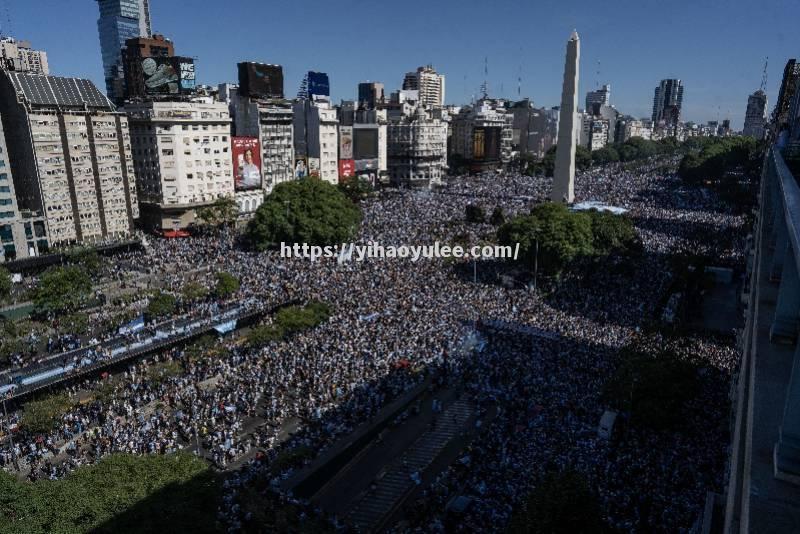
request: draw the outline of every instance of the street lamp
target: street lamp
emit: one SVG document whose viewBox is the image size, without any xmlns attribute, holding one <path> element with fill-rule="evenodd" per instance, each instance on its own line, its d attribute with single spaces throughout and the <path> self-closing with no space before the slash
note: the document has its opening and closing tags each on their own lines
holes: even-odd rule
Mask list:
<svg viewBox="0 0 800 534">
<path fill-rule="evenodd" d="M 533 288 L 535 294 L 537 286 L 538 266 L 538 250 L 539 252 L 538 237 L 535 240 L 535 245 L 534 268 L 534 273 Z"/>
</svg>

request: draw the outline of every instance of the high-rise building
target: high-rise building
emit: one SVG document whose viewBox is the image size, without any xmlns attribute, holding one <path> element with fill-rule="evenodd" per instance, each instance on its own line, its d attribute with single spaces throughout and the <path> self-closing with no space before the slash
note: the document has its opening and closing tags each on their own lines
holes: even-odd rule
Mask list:
<svg viewBox="0 0 800 534">
<path fill-rule="evenodd" d="M 157 34 L 150 37 L 139 37 L 128 39 L 122 52 L 122 60 L 125 83 L 125 99 L 145 97 L 145 75 L 142 61 L 146 58 L 160 58 L 173 57 L 175 53 L 174 46 L 171 40 L 167 39 L 162 35 Z"/>
<path fill-rule="evenodd" d="M 385 99 L 383 83 L 377 82 L 363 82 L 358 84 L 358 108 L 363 109 L 375 109 L 378 104 L 384 103 Z"/>
<path fill-rule="evenodd" d="M 500 100 L 481 99 L 475 105 L 462 107 L 457 115 L 452 118 L 452 135 L 450 147 L 451 154 L 460 156 L 469 162 L 471 170 L 475 172 L 500 168 L 510 161 L 512 148 L 514 117 L 513 113 L 507 111 Z"/>
<path fill-rule="evenodd" d="M 748 97 L 748 101 L 742 135 L 751 136 L 757 139 L 763 139 L 765 133 L 766 119 L 767 97 L 763 90 L 759 89 Z"/>
<path fill-rule="evenodd" d="M 338 122 L 336 110 L 325 99 L 314 101 L 307 99 L 302 99 L 294 102 L 293 106 L 294 136 L 294 144 L 295 158 L 305 157 L 308 164 L 308 173 L 332 184 L 337 184 L 339 180 L 338 171 Z"/>
<path fill-rule="evenodd" d="M 447 165 L 447 139 L 448 127 L 446 122 L 432 118 L 423 106 L 418 106 L 412 115 L 403 117 L 398 120 L 389 122 L 387 133 L 388 174 L 390 182 L 395 186 L 426 187 L 442 183 Z"/>
<path fill-rule="evenodd" d="M 663 120 L 670 126 L 676 126 L 679 119 L 682 106 L 683 96 L 683 86 L 681 80 L 677 79 L 663 79 L 655 89 L 653 101 L 652 118 L 653 123 L 656 125 Z"/>
<path fill-rule="evenodd" d="M 0 71 L 0 113 L 5 131 L 16 196 L 20 213 L 44 218 L 46 237 L 34 236 L 44 243 L 35 242 L 35 251 L 42 252 L 42 244 L 48 245 L 98 241 L 129 235 L 139 214 L 127 116 L 115 111 L 111 102 L 88 80 L 47 76 L 9 71 Z"/>
<path fill-rule="evenodd" d="M 605 83 L 601 88 L 594 91 L 589 91 L 586 96 L 585 105 L 585 110 L 591 113 L 595 105 L 606 106 L 610 106 L 610 85 Z"/>
<path fill-rule="evenodd" d="M 2 67 L 6 69 L 21 72 L 29 72 L 47 75 L 49 74 L 49 67 L 46 51 L 32 50 L 31 45 L 28 41 L 19 41 L 10 37 L 0 38 L 0 56 L 3 62 Z"/>
<path fill-rule="evenodd" d="M 572 203 L 574 199 L 574 188 L 576 139 L 578 123 L 577 109 L 578 99 L 577 95 L 579 76 L 580 43 L 577 31 L 573 31 L 567 43 L 564 75 L 558 133 L 558 141 L 551 198 L 555 202 L 563 202 Z"/>
<path fill-rule="evenodd" d="M 107 94 L 111 100 L 118 104 L 123 103 L 125 91 L 125 83 L 122 59 L 122 50 L 129 39 L 140 37 L 148 38 L 152 36 L 150 17 L 149 0 L 97 0 L 99 8 L 98 28 Z"/>
<path fill-rule="evenodd" d="M 403 82 L 403 90 L 415 90 L 419 92 L 419 100 L 421 104 L 427 107 L 440 107 L 444 105 L 445 99 L 445 76 L 436 72 L 431 65 L 420 67 L 414 72 L 410 72 L 406 74 Z"/>
<path fill-rule="evenodd" d="M 131 145 L 137 178 L 142 223 L 147 229 L 163 231 L 184 228 L 195 222 L 197 209 L 211 204 L 219 198 L 234 196 L 230 131 L 231 119 L 227 105 L 223 103 L 152 101 L 126 104 L 125 109 L 130 123 Z"/>
</svg>

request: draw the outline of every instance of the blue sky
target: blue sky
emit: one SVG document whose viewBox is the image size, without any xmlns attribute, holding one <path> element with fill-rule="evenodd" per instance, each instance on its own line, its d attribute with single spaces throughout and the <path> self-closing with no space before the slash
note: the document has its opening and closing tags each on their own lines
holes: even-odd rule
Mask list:
<svg viewBox="0 0 800 534">
<path fill-rule="evenodd" d="M 770 109 L 774 103 L 786 59 L 800 54 L 797 23 L 800 18 L 800 3 L 796 0 L 706 0 L 575 2 L 552 0 L 528 0 L 480 2 L 473 0 L 407 0 L 403 2 L 290 0 L 151 0 L 153 29 L 173 39 L 178 54 L 197 57 L 198 82 L 213 84 L 236 79 L 236 62 L 246 59 L 284 65 L 287 96 L 295 95 L 305 70 L 328 71 L 333 99 L 354 98 L 358 81 L 384 81 L 388 92 L 401 86 L 404 73 L 428 62 L 447 77 L 447 103 L 459 104 L 470 100 L 484 79 L 484 57 L 488 57 L 490 95 L 517 98 L 517 77 L 522 76 L 521 94 L 542 106 L 559 105 L 566 38 L 574 27 L 579 31 L 582 41 L 580 78 L 581 98 L 598 83 L 612 83 L 611 99 L 620 111 L 637 116 L 649 116 L 654 88 L 661 78 L 674 77 L 684 80 L 684 119 L 698 121 L 730 117 L 737 128 L 741 127 L 748 94 L 759 87 L 765 56 L 769 56 L 768 92 Z M 6 0 L 0 14 L 3 33 L 30 40 L 35 47 L 47 50 L 52 74 L 88 77 L 103 88 L 97 25 L 98 9 L 94 0 Z"/>
</svg>

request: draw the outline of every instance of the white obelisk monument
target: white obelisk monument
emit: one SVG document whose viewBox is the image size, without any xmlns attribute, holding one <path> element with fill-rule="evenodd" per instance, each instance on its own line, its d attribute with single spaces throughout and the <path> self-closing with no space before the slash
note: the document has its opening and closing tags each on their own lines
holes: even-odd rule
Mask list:
<svg viewBox="0 0 800 534">
<path fill-rule="evenodd" d="M 567 43 L 566 52 L 566 58 L 559 121 L 558 139 L 551 200 L 555 202 L 573 203 L 574 199 L 574 188 L 577 122 L 578 84 L 578 74 L 580 54 L 580 43 L 577 31 L 573 31 Z"/>
</svg>

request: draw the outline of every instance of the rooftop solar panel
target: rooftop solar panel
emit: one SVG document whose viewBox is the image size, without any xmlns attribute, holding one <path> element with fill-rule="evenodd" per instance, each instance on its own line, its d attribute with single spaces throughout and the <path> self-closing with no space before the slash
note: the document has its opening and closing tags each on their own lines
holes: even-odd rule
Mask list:
<svg viewBox="0 0 800 534">
<path fill-rule="evenodd" d="M 17 92 L 21 92 L 26 100 L 32 105 L 41 106 L 59 106 L 63 108 L 78 108 L 83 109 L 85 105 L 91 108 L 98 108 L 110 111 L 115 110 L 110 102 L 97 88 L 91 81 L 83 79 L 59 77 L 9 71 L 8 75 Z"/>
</svg>

